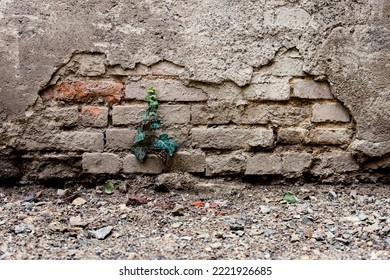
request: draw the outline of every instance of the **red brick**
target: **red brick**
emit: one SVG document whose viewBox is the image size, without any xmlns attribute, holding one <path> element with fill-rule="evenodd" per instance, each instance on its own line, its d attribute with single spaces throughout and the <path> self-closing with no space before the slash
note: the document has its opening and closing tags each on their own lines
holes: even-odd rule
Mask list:
<svg viewBox="0 0 390 280">
<path fill-rule="evenodd" d="M 108 104 L 115 104 L 120 102 L 124 97 L 124 86 L 122 82 L 114 81 L 76 81 L 74 82 L 62 82 L 58 84 L 44 93 L 42 97 L 44 101 L 52 100 L 62 101 L 72 103 L 92 103 L 98 101 L 103 101 Z"/>
</svg>

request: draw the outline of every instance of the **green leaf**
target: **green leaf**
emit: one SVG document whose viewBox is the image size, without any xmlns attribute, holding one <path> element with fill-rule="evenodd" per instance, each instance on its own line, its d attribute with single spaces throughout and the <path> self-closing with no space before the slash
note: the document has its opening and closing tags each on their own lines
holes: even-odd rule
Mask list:
<svg viewBox="0 0 390 280">
<path fill-rule="evenodd" d="M 283 200 L 284 200 L 289 203 L 293 204 L 297 203 L 297 198 L 292 194 L 288 192 L 289 193 L 284 194 Z"/>
<path fill-rule="evenodd" d="M 158 108 L 158 103 L 159 105 L 158 101 L 153 101 L 149 102 L 150 107 L 154 108 Z"/>
<path fill-rule="evenodd" d="M 138 161 L 143 162 L 149 150 L 149 147 L 147 146 L 139 145 L 135 145 L 132 147 L 132 151 L 135 156 L 136 157 Z"/>
<path fill-rule="evenodd" d="M 143 121 L 147 121 L 149 117 L 149 116 L 148 112 L 146 112 L 142 115 L 141 120 Z"/>
<path fill-rule="evenodd" d="M 178 145 L 176 141 L 172 139 L 169 138 L 167 134 L 161 134 L 159 138 L 154 140 L 154 147 L 161 150 L 166 151 L 172 157 L 178 147 Z"/>
<path fill-rule="evenodd" d="M 147 89 L 147 92 L 150 94 L 154 94 L 156 90 L 154 89 L 156 88 L 151 87 Z"/>
<path fill-rule="evenodd" d="M 156 122 L 154 123 L 153 123 L 150 125 L 151 129 L 156 130 L 160 128 L 161 128 L 161 124 L 157 122 Z"/>
<path fill-rule="evenodd" d="M 103 186 L 104 190 L 104 192 L 108 194 L 112 194 L 115 188 L 114 184 L 110 182 L 106 182 Z"/>
<path fill-rule="evenodd" d="M 146 101 L 150 104 L 152 102 L 158 101 L 157 100 L 157 96 L 156 94 L 152 94 L 152 95 L 146 97 L 145 100 Z"/>
<path fill-rule="evenodd" d="M 134 144 L 136 144 L 142 141 L 146 138 L 146 133 L 144 132 L 142 127 L 141 127 L 139 128 L 138 128 L 136 136 L 134 140 Z"/>
</svg>

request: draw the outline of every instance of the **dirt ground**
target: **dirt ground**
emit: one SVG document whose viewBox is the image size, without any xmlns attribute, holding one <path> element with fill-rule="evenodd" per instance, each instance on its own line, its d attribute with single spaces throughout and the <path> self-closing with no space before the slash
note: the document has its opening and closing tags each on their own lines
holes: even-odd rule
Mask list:
<svg viewBox="0 0 390 280">
<path fill-rule="evenodd" d="M 390 259 L 390 186 L 377 184 L 357 184 L 348 186 L 309 184 L 266 185 L 259 182 L 247 182 L 237 179 L 202 179 L 186 175 L 180 178 L 173 174 L 166 174 L 157 178 L 140 176 L 127 180 L 111 180 L 115 188 L 111 194 L 107 194 L 102 183 L 92 188 L 79 185 L 69 185 L 66 189 L 38 186 L 0 187 L 0 259 L 223 259 Z"/>
</svg>

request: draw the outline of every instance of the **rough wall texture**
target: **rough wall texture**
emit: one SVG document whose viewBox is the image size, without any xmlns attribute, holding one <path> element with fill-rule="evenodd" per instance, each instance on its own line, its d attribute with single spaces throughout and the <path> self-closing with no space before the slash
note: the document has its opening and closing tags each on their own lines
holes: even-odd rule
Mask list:
<svg viewBox="0 0 390 280">
<path fill-rule="evenodd" d="M 231 174 L 300 176 L 324 178 L 337 174 L 362 176 L 376 170 L 385 173 L 390 164 L 390 51 L 390 4 L 384 0 L 278 0 L 262 0 L 172 1 L 168 0 L 106 1 L 27 1 L 1 0 L 0 5 L 0 101 L 0 180 L 20 179 L 25 182 L 34 180 L 78 178 L 86 174 L 108 174 L 157 173 L 168 170 L 198 173 L 210 176 Z M 152 156 L 144 166 L 137 163 L 129 150 L 144 103 L 145 87 L 155 86 L 162 102 L 161 111 L 169 133 L 180 142 L 180 150 L 166 167 Z"/>
</svg>

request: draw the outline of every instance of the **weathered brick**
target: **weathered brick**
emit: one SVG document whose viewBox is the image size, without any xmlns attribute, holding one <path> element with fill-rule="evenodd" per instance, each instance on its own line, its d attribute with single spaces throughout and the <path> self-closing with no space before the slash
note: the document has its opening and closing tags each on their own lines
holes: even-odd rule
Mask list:
<svg viewBox="0 0 390 280">
<path fill-rule="evenodd" d="M 200 89 L 191 87 L 187 87 L 178 80 L 156 79 L 154 80 L 142 80 L 134 82 L 133 81 L 129 81 L 126 86 L 126 99 L 144 100 L 147 95 L 147 88 L 154 87 L 160 101 L 203 101 L 207 100 L 206 94 Z"/>
<path fill-rule="evenodd" d="M 256 82 L 256 80 L 254 81 L 243 89 L 243 94 L 246 99 L 251 100 L 271 100 L 275 101 L 288 100 L 290 97 L 290 86 L 288 82 L 288 78 L 279 78 L 273 77 L 265 80 Z"/>
<path fill-rule="evenodd" d="M 56 134 L 48 133 L 44 135 L 37 136 L 27 137 L 22 140 L 22 148 L 29 150 L 45 150 L 80 151 L 103 151 L 104 145 L 104 140 L 103 133 L 97 132 L 69 131 L 71 132 L 61 132 Z"/>
<path fill-rule="evenodd" d="M 328 153 L 324 153 L 319 155 L 316 165 L 312 168 L 312 172 L 317 175 L 324 175 L 339 174 L 347 172 L 357 171 L 360 168 L 357 162 L 353 157 L 351 153 L 347 152 L 332 152 Z"/>
<path fill-rule="evenodd" d="M 306 119 L 309 115 L 309 111 L 306 107 L 302 106 L 275 105 L 261 104 L 248 106 L 238 120 L 236 120 L 237 123 L 246 124 L 266 124 L 271 123 L 280 126 L 287 126 L 296 125 L 300 123 Z"/>
<path fill-rule="evenodd" d="M 149 75 L 150 73 L 149 68 L 146 66 L 142 64 L 137 64 L 137 66 L 133 69 L 125 68 L 127 69 L 125 69 L 119 65 L 111 66 L 107 68 L 107 75 L 118 76 L 142 76 Z"/>
<path fill-rule="evenodd" d="M 350 142 L 352 138 L 352 134 L 353 134 L 352 130 L 343 128 L 336 128 L 332 129 L 328 128 L 318 128 L 309 131 L 306 138 L 305 139 L 305 143 L 312 144 L 324 144 L 337 145 L 346 144 Z"/>
<path fill-rule="evenodd" d="M 286 77 L 290 77 L 305 76 L 305 73 L 303 71 L 303 60 L 299 52 L 295 51 L 287 51 L 287 52 L 277 56 L 274 60 L 272 64 L 270 64 L 263 66 L 257 70 L 254 71 L 252 80 L 264 79 L 264 77 L 271 75 L 275 76 Z"/>
<path fill-rule="evenodd" d="M 167 134 L 173 139 L 177 142 L 180 148 L 187 148 L 191 146 L 190 135 L 190 128 L 186 126 L 167 126 L 162 132 Z"/>
<path fill-rule="evenodd" d="M 78 62 L 79 66 L 77 73 L 78 75 L 85 76 L 99 76 L 105 74 L 106 71 L 105 66 L 105 55 L 103 54 L 79 54 L 75 56 L 74 60 Z"/>
<path fill-rule="evenodd" d="M 291 153 L 279 154 L 259 153 L 248 159 L 245 174 L 248 175 L 269 175 L 273 174 L 288 175 L 299 175 L 303 172 L 307 170 L 311 165 L 312 159 L 312 155 L 307 153 Z"/>
<path fill-rule="evenodd" d="M 330 85 L 326 82 L 317 82 L 313 80 L 309 80 L 304 79 L 300 80 L 295 80 L 293 83 L 293 96 L 298 98 L 311 99 L 332 99 L 334 98 L 331 92 Z"/>
<path fill-rule="evenodd" d="M 141 122 L 141 118 L 143 114 L 144 114 L 147 107 L 144 105 L 127 105 L 125 106 L 113 106 L 112 113 L 112 119 L 113 125 L 122 125 L 137 124 Z"/>
<path fill-rule="evenodd" d="M 307 133 L 307 129 L 295 128 L 280 128 L 278 132 L 278 136 L 277 140 L 279 143 L 288 144 L 299 144 L 303 142 Z"/>
<path fill-rule="evenodd" d="M 151 66 L 151 71 L 152 75 L 165 76 L 179 76 L 179 74 L 183 71 L 184 67 L 176 65 L 176 64 L 166 61 L 161 61 Z"/>
<path fill-rule="evenodd" d="M 237 109 L 234 105 L 225 103 L 215 103 L 217 104 L 205 105 L 191 105 L 191 123 L 196 124 L 227 124 L 232 121 L 234 117 L 239 115 Z"/>
<path fill-rule="evenodd" d="M 212 100 L 217 100 L 218 102 L 225 101 L 233 101 L 237 99 L 238 97 L 241 98 L 241 94 L 242 88 L 240 87 L 236 84 L 232 82 L 225 82 L 221 84 L 211 84 L 193 81 L 192 80 L 189 84 L 190 87 L 192 87 L 200 89 L 206 93 L 209 101 Z"/>
<path fill-rule="evenodd" d="M 274 142 L 274 137 L 272 129 L 264 129 L 260 128 L 254 129 L 239 129 L 217 128 L 192 128 L 192 139 L 195 146 L 202 148 L 229 149 L 245 148 L 254 147 L 271 147 Z"/>
<path fill-rule="evenodd" d="M 190 106 L 188 105 L 162 105 L 158 107 L 158 112 L 161 117 L 161 122 L 164 124 L 188 124 L 190 121 L 191 117 L 191 113 Z"/>
<path fill-rule="evenodd" d="M 112 174 L 118 173 L 121 169 L 121 160 L 119 156 L 115 154 L 109 153 L 84 153 L 82 157 L 82 163 L 83 171 L 87 173 L 100 174 L 105 174 L 103 173 Z"/>
<path fill-rule="evenodd" d="M 158 174 L 162 172 L 164 166 L 163 165 L 162 161 L 155 155 L 148 155 L 146 159 L 143 163 L 140 163 L 133 154 L 128 154 L 123 160 L 123 172 L 126 173 L 130 174 L 134 173 L 153 174 Z"/>
<path fill-rule="evenodd" d="M 123 128 L 124 129 L 116 128 L 111 128 L 106 130 L 106 149 L 111 150 L 130 150 L 131 147 L 134 141 L 135 135 L 136 135 L 136 131 L 135 129 Z"/>
<path fill-rule="evenodd" d="M 179 171 L 193 173 L 202 173 L 205 171 L 206 163 L 206 157 L 204 153 L 200 151 L 179 151 L 174 154 L 174 156 L 169 158 L 167 165 L 168 169 L 172 171 Z"/>
<path fill-rule="evenodd" d="M 206 176 L 223 175 L 243 173 L 246 168 L 246 155 L 242 154 L 234 153 L 236 154 L 221 155 L 207 156 L 206 161 Z"/>
<path fill-rule="evenodd" d="M 43 101 L 54 100 L 72 103 L 86 103 L 101 102 L 103 101 L 108 104 L 115 104 L 120 102 L 124 97 L 124 86 L 122 82 L 116 81 L 76 81 L 72 82 L 61 82 L 52 88 L 45 91 L 42 95 Z"/>
<path fill-rule="evenodd" d="M 44 112 L 44 118 L 54 122 L 56 126 L 76 126 L 78 123 L 79 114 L 77 105 L 72 107 L 63 108 L 55 107 L 51 107 L 47 108 Z"/>
<path fill-rule="evenodd" d="M 92 132 L 75 131 L 71 132 L 62 132 L 54 137 L 54 141 L 53 141 L 55 148 L 59 150 L 76 151 L 103 151 L 104 147 L 104 138 L 103 133 L 99 132 Z"/>
<path fill-rule="evenodd" d="M 108 124 L 108 108 L 106 107 L 86 106 L 81 107 L 81 121 L 83 126 L 100 127 L 106 127 Z"/>
<path fill-rule="evenodd" d="M 350 118 L 349 114 L 342 104 L 338 103 L 317 103 L 319 104 L 314 104 L 312 107 L 312 122 L 349 122 Z"/>
</svg>

